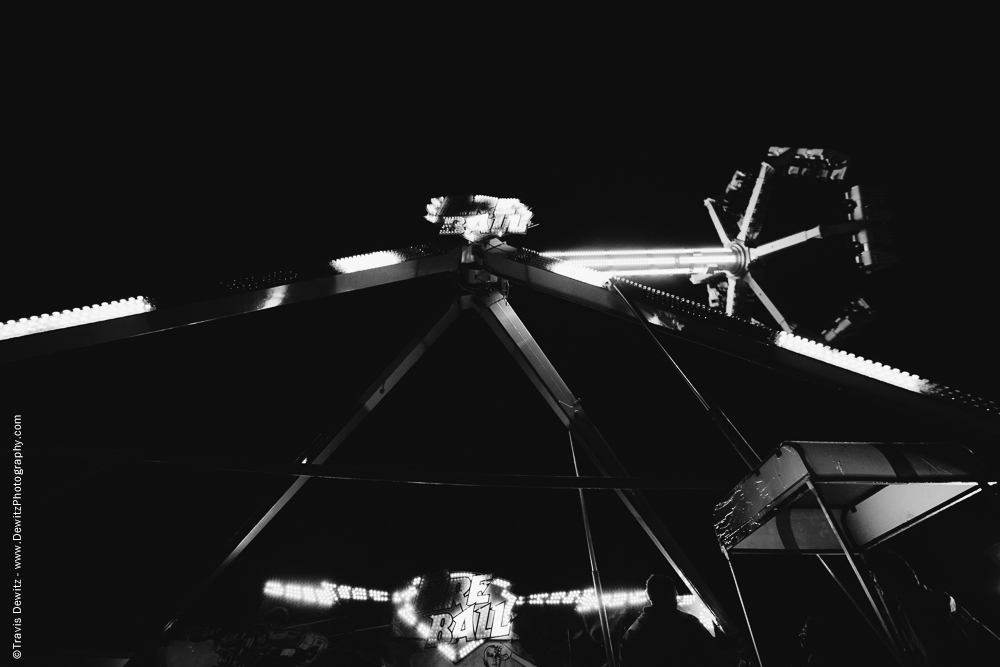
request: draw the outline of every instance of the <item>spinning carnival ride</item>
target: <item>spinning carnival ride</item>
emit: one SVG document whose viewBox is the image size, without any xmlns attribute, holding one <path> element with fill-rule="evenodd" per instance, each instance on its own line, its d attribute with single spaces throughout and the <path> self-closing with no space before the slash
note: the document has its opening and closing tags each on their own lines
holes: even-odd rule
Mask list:
<svg viewBox="0 0 1000 667">
<path fill-rule="evenodd" d="M 427 221 L 441 225 L 441 236 L 461 236 L 464 242 L 434 243 L 337 259 L 319 271 L 286 272 L 226 283 L 213 299 L 164 304 L 146 296 L 26 318 L 0 325 L 0 362 L 27 358 L 440 273 L 458 273 L 466 290 L 429 331 L 418 336 L 374 382 L 360 401 L 363 409 L 316 455 L 302 462 L 300 477 L 255 525 L 201 587 L 206 590 L 302 487 L 363 419 L 451 323 L 467 311 L 482 317 L 568 430 L 572 446 L 582 448 L 606 479 L 545 480 L 579 489 L 585 527 L 587 522 L 583 488 L 613 488 L 689 592 L 679 601 L 708 626 L 738 638 L 746 626 L 721 604 L 642 494 L 643 484 L 630 476 L 507 301 L 508 285 L 522 285 L 643 325 L 751 471 L 759 468 L 763 457 L 750 446 L 718 406 L 698 391 L 662 345 L 654 332 L 684 339 L 763 365 L 837 386 L 906 408 L 929 413 L 994 437 L 1000 434 L 1000 411 L 994 403 L 829 346 L 870 308 L 859 298 L 824 331 L 805 331 L 779 310 L 753 275 L 762 258 L 813 240 L 852 234 L 859 267 L 869 272 L 893 261 L 884 245 L 887 239 L 858 185 L 844 190 L 846 221 L 816 226 L 768 243 L 756 245 L 764 220 L 763 207 L 772 178 L 783 176 L 843 182 L 848 158 L 830 151 L 772 147 L 755 180 L 738 171 L 722 197 L 704 202 L 722 246 L 705 248 L 540 252 L 509 246 L 502 237 L 526 233 L 533 225 L 531 210 L 517 200 L 480 196 L 435 198 L 427 207 Z M 515 596 L 506 581 L 475 573 L 453 573 L 444 578 L 463 581 L 466 603 L 423 622 L 407 604 L 418 592 L 420 577 L 408 588 L 391 595 L 397 619 L 450 662 L 457 663 L 476 652 L 508 650 L 484 642 L 514 635 L 498 633 L 510 623 L 510 610 L 520 604 L 570 604 L 600 613 L 608 664 L 615 664 L 607 608 L 646 602 L 641 590 L 606 596 L 602 588 L 588 528 L 593 581 L 590 590 Z M 322 606 L 351 598 L 390 602 L 390 592 L 330 584 L 272 581 L 263 592 L 268 596 Z M 709 307 L 636 282 L 642 276 L 684 274 L 709 289 Z M 778 324 L 778 330 L 746 316 L 752 293 Z M 477 594 L 491 610 L 485 613 L 470 603 Z M 185 610 L 181 610 L 163 629 L 173 628 Z"/>
</svg>

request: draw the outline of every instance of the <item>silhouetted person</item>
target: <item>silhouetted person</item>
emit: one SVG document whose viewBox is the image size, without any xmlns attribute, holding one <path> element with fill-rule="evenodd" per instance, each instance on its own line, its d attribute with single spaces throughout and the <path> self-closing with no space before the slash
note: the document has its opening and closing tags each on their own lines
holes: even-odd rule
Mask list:
<svg viewBox="0 0 1000 667">
<path fill-rule="evenodd" d="M 913 663 L 922 667 L 1000 665 L 1000 642 L 968 613 L 961 609 L 948 593 L 931 589 L 920 582 L 915 572 L 903 558 L 891 552 L 873 554 L 870 561 L 872 571 L 904 642 L 907 655 Z"/>
<path fill-rule="evenodd" d="M 646 591 L 651 604 L 643 609 L 642 613 L 626 632 L 621 643 L 621 667 L 687 666 L 714 667 L 724 665 L 722 655 L 714 644 L 714 638 L 702 625 L 698 619 L 677 609 L 676 584 L 668 575 L 654 574 L 646 581 Z"/>
</svg>

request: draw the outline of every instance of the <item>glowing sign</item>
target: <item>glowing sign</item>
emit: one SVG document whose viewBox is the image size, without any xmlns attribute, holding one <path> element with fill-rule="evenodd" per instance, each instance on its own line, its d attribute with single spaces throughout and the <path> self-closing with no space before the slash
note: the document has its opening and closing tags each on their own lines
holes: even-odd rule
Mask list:
<svg viewBox="0 0 1000 667">
<path fill-rule="evenodd" d="M 458 662 L 486 640 L 514 640 L 518 637 L 513 631 L 513 607 L 522 601 L 510 591 L 511 583 L 484 573 L 456 572 L 416 578 L 405 588 L 393 594 L 397 615 L 412 635 L 424 640 L 425 648 L 435 648 L 454 662 Z"/>
<path fill-rule="evenodd" d="M 492 197 L 483 195 L 466 196 L 434 197 L 426 207 L 427 212 L 425 219 L 433 223 L 441 223 L 440 235 L 461 235 L 468 240 L 475 242 L 490 237 L 500 237 L 506 234 L 525 234 L 529 228 L 536 226 L 531 220 L 533 214 L 531 210 L 517 199 Z"/>
</svg>

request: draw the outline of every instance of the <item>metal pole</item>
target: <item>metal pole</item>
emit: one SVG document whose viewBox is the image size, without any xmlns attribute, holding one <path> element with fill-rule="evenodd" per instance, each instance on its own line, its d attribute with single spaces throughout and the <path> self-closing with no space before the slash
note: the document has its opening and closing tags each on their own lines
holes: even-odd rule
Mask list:
<svg viewBox="0 0 1000 667">
<path fill-rule="evenodd" d="M 662 344 L 649 325 L 648 321 L 613 282 L 610 286 L 628 306 L 657 346 L 702 406 L 706 410 L 717 426 L 736 451 L 748 468 L 752 470 L 761 463 L 762 459 L 732 423 L 721 409 L 702 395 Z M 728 562 L 736 585 L 738 595 L 758 662 L 762 664 L 747 612 L 736 578 L 735 572 L 729 559 L 728 552 L 722 548 Z"/>
<path fill-rule="evenodd" d="M 481 313 L 486 322 L 563 424 L 581 437 L 582 446 L 601 474 L 606 476 L 628 478 L 628 474 L 598 430 L 586 414 L 579 401 L 565 383 L 520 319 L 500 293 L 495 292 L 485 297 L 461 297 L 463 303 Z M 683 583 L 712 610 L 723 630 L 734 637 L 739 630 L 669 531 L 640 491 L 621 489 L 616 493 Z"/>
<path fill-rule="evenodd" d="M 821 554 L 815 554 L 826 570 L 862 616 L 870 626 L 875 633 L 886 646 L 892 654 L 895 652 L 895 647 L 889 642 L 887 637 L 881 632 L 876 624 L 867 614 L 864 609 L 837 576 L 823 558 Z"/>
<path fill-rule="evenodd" d="M 423 355 L 430 347 L 459 316 L 461 311 L 458 301 L 453 301 L 447 310 L 434 324 L 426 334 L 413 339 L 359 399 L 359 408 L 355 415 L 325 447 L 308 463 L 319 466 L 326 461 L 390 390 Z M 169 631 L 178 621 L 211 586 L 231 564 L 311 478 L 304 476 L 296 479 L 283 494 L 264 514 L 195 592 L 189 596 L 162 629 L 162 633 Z"/>
<path fill-rule="evenodd" d="M 864 573 L 868 575 L 866 580 L 870 586 L 874 589 L 885 613 L 894 640 L 900 648 L 901 652 L 905 654 L 909 647 L 909 642 L 905 640 L 896 623 L 892 611 L 883 594 L 881 589 L 875 581 L 871 570 L 863 553 L 859 553 L 858 555 L 861 562 L 864 566 Z"/>
<path fill-rule="evenodd" d="M 613 282 L 610 286 L 628 306 L 665 357 L 667 358 L 683 381 L 712 419 L 748 467 L 752 469 L 761 462 L 761 458 L 753 449 L 720 408 L 709 401 L 700 393 L 670 354 L 664 347 L 650 327 L 648 321 Z"/>
<path fill-rule="evenodd" d="M 757 659 L 759 667 L 763 667 L 763 663 L 760 656 L 758 647 L 753 633 L 748 614 L 738 583 L 734 568 L 729 557 L 727 550 L 723 546 L 722 550 L 731 571 L 738 596 L 744 615 L 751 640 Z"/>
<path fill-rule="evenodd" d="M 808 477 L 806 482 L 809 489 L 815 497 L 827 521 L 835 535 L 837 540 L 858 580 L 882 627 L 888 642 L 894 646 L 893 655 L 900 664 L 905 664 L 900 648 L 896 646 L 895 640 L 883 615 L 847 546 L 846 537 L 833 519 L 821 496 Z"/>
<path fill-rule="evenodd" d="M 598 601 L 598 609 L 602 632 L 604 638 L 605 650 L 609 667 L 617 667 L 608 618 L 603 596 L 603 592 L 600 580 L 597 563 L 584 496 L 583 489 L 578 489 L 592 573 L 592 577 Z M 567 431 L 569 438 L 575 473 L 579 477 L 579 472 L 571 432 Z"/>
</svg>

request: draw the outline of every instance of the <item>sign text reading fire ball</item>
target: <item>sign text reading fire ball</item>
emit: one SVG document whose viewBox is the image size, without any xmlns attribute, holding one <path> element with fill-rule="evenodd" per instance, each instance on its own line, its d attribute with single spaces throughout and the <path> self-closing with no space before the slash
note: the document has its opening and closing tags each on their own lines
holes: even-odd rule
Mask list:
<svg viewBox="0 0 1000 667">
<path fill-rule="evenodd" d="M 424 613 L 430 622 L 431 631 L 427 639 L 426 648 L 442 643 L 457 643 L 461 638 L 466 640 L 512 638 L 511 621 L 514 615 L 509 612 L 509 601 L 503 598 L 500 588 L 491 584 L 492 575 L 472 575 L 437 579 L 427 582 Z"/>
</svg>

